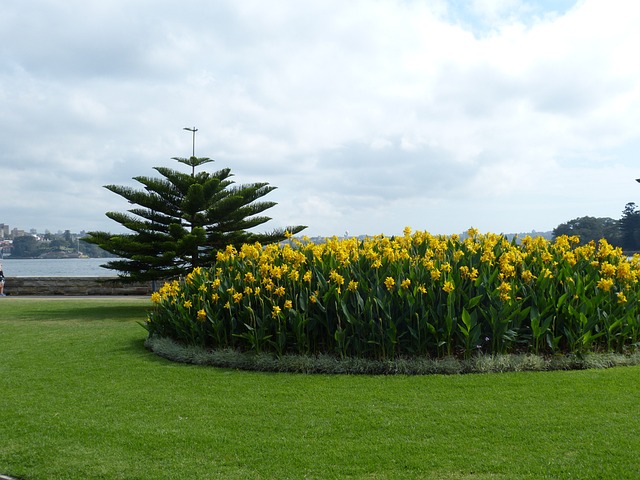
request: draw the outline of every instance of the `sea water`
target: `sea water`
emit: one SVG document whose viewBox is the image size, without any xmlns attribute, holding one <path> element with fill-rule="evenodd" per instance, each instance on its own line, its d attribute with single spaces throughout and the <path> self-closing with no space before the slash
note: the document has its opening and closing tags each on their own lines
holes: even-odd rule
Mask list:
<svg viewBox="0 0 640 480">
<path fill-rule="evenodd" d="M 5 257 L 0 261 L 3 265 L 4 276 L 8 278 L 15 277 L 112 277 L 117 276 L 117 271 L 100 267 L 113 259 L 107 258 L 86 258 L 64 259 L 14 259 Z"/>
</svg>

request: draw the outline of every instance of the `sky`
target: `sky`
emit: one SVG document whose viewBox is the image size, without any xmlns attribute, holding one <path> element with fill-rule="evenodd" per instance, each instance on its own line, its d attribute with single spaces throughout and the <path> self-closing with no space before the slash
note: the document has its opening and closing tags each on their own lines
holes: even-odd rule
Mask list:
<svg viewBox="0 0 640 480">
<path fill-rule="evenodd" d="M 104 215 L 109 211 L 124 211 L 132 206 L 102 186 L 111 184 L 141 187 L 134 176 L 159 176 L 153 167 L 190 170 L 171 158 L 192 155 L 192 133 L 182 129 L 196 127 L 195 156 L 213 158 L 209 171 L 230 167 L 236 183 L 266 182 L 278 188 L 263 199 L 276 202 L 260 232 L 302 223 L 308 236 L 400 234 L 405 226 L 435 234 L 462 233 L 472 226 L 483 232 L 510 233 L 551 230 L 562 223 L 583 216 L 620 218 L 626 203 L 640 201 L 640 79 L 640 3 L 623 0 L 269 0 L 111 0 L 97 3 L 84 0 L 3 0 L 0 11 L 0 222 L 20 229 L 123 232 L 122 227 Z"/>
</svg>

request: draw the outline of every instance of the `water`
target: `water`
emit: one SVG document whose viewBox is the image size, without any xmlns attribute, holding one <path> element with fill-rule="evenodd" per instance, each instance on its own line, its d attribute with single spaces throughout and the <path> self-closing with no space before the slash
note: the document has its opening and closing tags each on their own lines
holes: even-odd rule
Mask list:
<svg viewBox="0 0 640 480">
<path fill-rule="evenodd" d="M 0 261 L 3 265 L 4 275 L 9 278 L 14 277 L 110 277 L 117 276 L 117 272 L 109 269 L 101 268 L 100 265 L 104 264 L 111 260 L 107 258 L 51 259 L 17 259 L 5 258 Z"/>
</svg>

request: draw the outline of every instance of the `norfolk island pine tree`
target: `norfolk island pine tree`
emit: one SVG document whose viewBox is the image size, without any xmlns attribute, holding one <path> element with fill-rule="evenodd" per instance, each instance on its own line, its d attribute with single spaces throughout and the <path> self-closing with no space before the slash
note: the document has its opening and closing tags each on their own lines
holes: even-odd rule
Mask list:
<svg viewBox="0 0 640 480">
<path fill-rule="evenodd" d="M 276 188 L 264 182 L 237 185 L 231 178 L 233 175 L 228 167 L 211 173 L 206 171 L 196 172 L 197 167 L 213 162 L 210 158 L 193 156 L 189 158 L 172 158 L 180 163 L 191 167 L 191 174 L 164 167 L 153 167 L 162 177 L 138 176 L 132 178 L 142 185 L 142 189 L 117 185 L 105 185 L 107 189 L 119 195 L 135 206 L 126 212 L 106 212 L 107 216 L 134 233 L 114 234 L 101 231 L 90 232 L 84 240 L 97 245 L 119 258 L 106 263 L 104 267 L 118 271 L 121 278 L 131 281 L 142 281 L 171 278 L 185 274 L 200 266 L 209 266 L 215 262 L 216 253 L 228 245 L 240 246 L 244 243 L 270 243 L 282 241 L 289 235 L 295 235 L 307 227 L 300 225 L 276 229 L 267 233 L 255 233 L 250 230 L 271 220 L 264 212 L 277 203 L 260 200 Z"/>
</svg>

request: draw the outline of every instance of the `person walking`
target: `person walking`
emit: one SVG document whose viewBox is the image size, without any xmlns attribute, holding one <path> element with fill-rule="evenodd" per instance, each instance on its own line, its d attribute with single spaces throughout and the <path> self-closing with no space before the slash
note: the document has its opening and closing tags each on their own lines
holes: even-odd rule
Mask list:
<svg viewBox="0 0 640 480">
<path fill-rule="evenodd" d="M 2 264 L 0 262 L 0 296 L 5 296 L 4 291 L 5 279 L 4 275 L 3 268 Z"/>
</svg>

